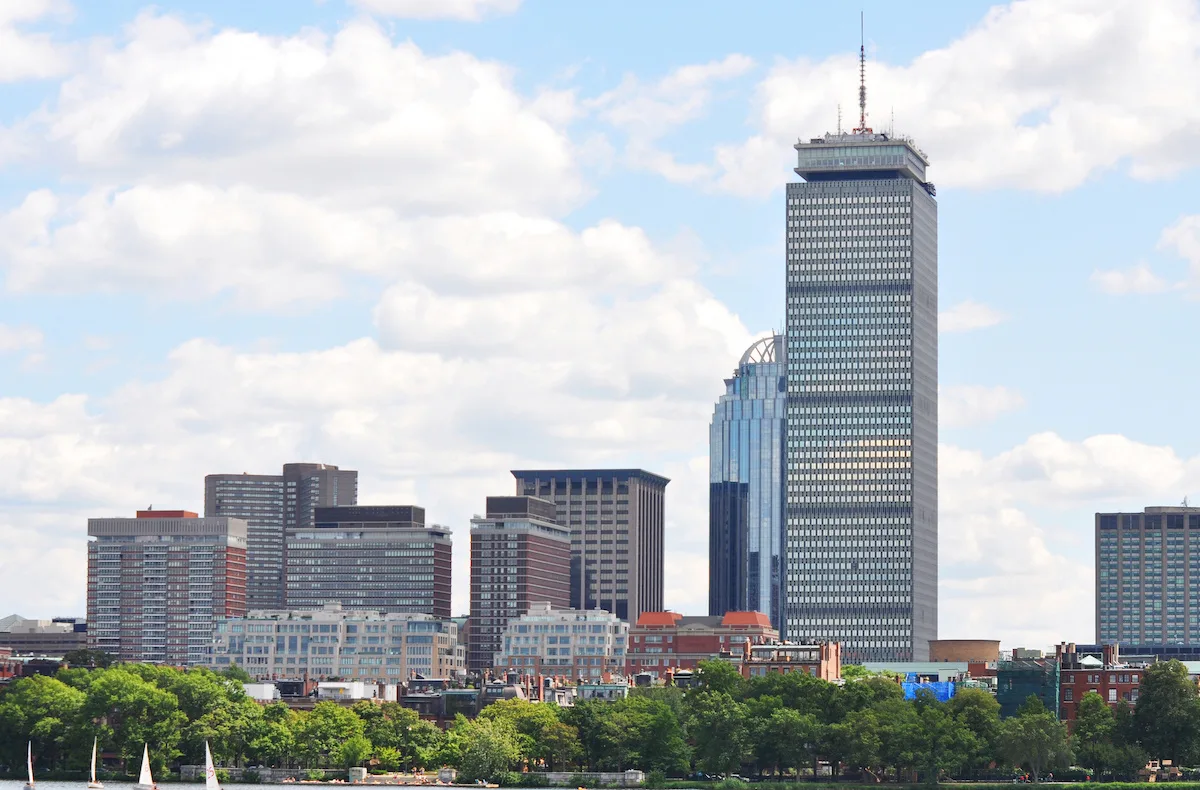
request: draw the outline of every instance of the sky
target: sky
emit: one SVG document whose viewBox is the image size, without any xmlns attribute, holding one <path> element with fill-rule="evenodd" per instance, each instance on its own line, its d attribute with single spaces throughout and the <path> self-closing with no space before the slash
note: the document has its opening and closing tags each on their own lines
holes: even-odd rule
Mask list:
<svg viewBox="0 0 1200 790">
<path fill-rule="evenodd" d="M 724 379 L 753 340 L 783 327 L 783 185 L 795 179 L 793 143 L 856 122 L 859 15 L 841 4 L 515 0 L 179 0 L 175 2 L 6 0 L 0 21 L 0 614 L 83 615 L 86 602 L 86 518 L 128 515 L 142 507 L 202 509 L 206 472 L 276 473 L 285 461 L 319 461 L 359 470 L 360 504 L 419 504 L 455 532 L 455 610 L 467 610 L 469 521 L 489 495 L 512 493 L 511 468 L 636 466 L 667 476 L 666 606 L 685 613 L 706 613 L 708 425 Z M 929 156 L 939 204 L 940 637 L 1001 639 L 1007 647 L 1094 641 L 1093 514 L 1200 498 L 1200 436 L 1192 421 L 1200 246 L 1200 4 L 1183 0 L 1025 0 L 1005 5 L 956 2 L 863 2 L 869 122 L 913 137 Z"/>
</svg>

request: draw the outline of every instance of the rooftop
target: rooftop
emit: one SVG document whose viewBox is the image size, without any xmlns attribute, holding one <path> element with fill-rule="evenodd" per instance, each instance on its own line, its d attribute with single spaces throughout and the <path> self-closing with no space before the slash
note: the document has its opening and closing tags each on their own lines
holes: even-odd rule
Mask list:
<svg viewBox="0 0 1200 790">
<path fill-rule="evenodd" d="M 867 131 L 851 133 L 827 133 L 822 137 L 810 138 L 809 142 L 799 141 L 794 146 L 798 153 L 798 165 L 794 171 L 807 181 L 852 179 L 857 178 L 909 178 L 925 184 L 928 159 L 911 138 Z"/>
</svg>

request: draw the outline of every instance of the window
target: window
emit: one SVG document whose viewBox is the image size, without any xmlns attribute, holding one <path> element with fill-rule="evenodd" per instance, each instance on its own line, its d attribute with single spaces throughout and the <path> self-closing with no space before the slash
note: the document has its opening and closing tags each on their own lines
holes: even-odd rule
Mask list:
<svg viewBox="0 0 1200 790">
<path fill-rule="evenodd" d="M 1064 701 L 1073 701 L 1073 688 L 1066 688 L 1064 691 Z"/>
<path fill-rule="evenodd" d="M 1110 703 L 1117 702 L 1117 689 L 1111 687 L 1108 692 L 1108 700 Z"/>
</svg>

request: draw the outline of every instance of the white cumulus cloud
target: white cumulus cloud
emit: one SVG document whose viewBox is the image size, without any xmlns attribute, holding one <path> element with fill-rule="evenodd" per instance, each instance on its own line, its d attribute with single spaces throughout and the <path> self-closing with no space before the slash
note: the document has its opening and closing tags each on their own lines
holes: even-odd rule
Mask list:
<svg viewBox="0 0 1200 790">
<path fill-rule="evenodd" d="M 1152 294 L 1164 292 L 1170 287 L 1167 281 L 1152 271 L 1144 261 L 1129 269 L 1123 270 L 1097 270 L 1093 272 L 1090 279 L 1102 292 L 1115 295 L 1136 294 Z"/>
<path fill-rule="evenodd" d="M 958 385 L 939 388 L 938 416 L 940 425 L 949 428 L 962 428 L 992 421 L 1002 414 L 1022 408 L 1025 404 L 1025 399 L 1017 390 L 1003 386 Z"/>
<path fill-rule="evenodd" d="M 966 332 L 998 325 L 1007 319 L 1007 315 L 985 304 L 970 300 L 966 300 L 945 311 L 940 312 L 938 318 L 938 328 L 940 333 L 955 333 Z"/>
<path fill-rule="evenodd" d="M 365 11 L 384 16 L 413 19 L 450 19 L 466 21 L 479 21 L 487 16 L 514 13 L 520 6 L 523 0 L 350 0 L 351 4 Z"/>
</svg>

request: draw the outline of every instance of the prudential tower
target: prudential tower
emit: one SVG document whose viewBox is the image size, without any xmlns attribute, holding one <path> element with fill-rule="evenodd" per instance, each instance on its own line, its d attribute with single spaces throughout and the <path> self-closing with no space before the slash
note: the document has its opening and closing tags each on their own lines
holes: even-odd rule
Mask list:
<svg viewBox="0 0 1200 790">
<path fill-rule="evenodd" d="M 937 209 L 934 186 L 926 180 L 927 159 L 912 140 L 866 127 L 865 87 L 861 87 L 859 128 L 797 143 L 799 183 L 787 184 L 786 284 L 787 404 L 786 479 L 786 581 L 783 631 L 789 640 L 838 640 L 845 661 L 928 660 L 928 640 L 937 638 Z"/>
</svg>

